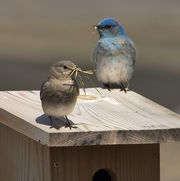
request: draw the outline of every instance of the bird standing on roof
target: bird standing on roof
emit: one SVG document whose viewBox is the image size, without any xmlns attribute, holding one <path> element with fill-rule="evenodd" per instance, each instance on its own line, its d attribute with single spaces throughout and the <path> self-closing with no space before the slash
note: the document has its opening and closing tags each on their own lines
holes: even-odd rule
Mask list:
<svg viewBox="0 0 180 181">
<path fill-rule="evenodd" d="M 94 27 L 99 33 L 100 38 L 96 45 L 94 49 L 93 56 L 93 63 L 95 64 L 96 68 L 96 75 L 98 80 L 103 83 L 104 87 L 108 89 L 109 90 L 116 88 L 120 88 L 122 90 L 126 93 L 126 88 L 129 84 L 129 80 L 132 78 L 135 68 L 136 50 L 134 44 L 129 37 L 128 37 L 123 28 L 119 22 L 112 18 L 105 18 L 96 25 Z"/>
<path fill-rule="evenodd" d="M 67 117 L 73 110 L 75 106 L 77 99 L 78 94 L 79 96 L 79 89 L 76 81 L 72 77 L 73 68 L 74 69 L 76 69 L 76 65 L 72 62 L 67 60 L 63 61 L 60 61 L 55 64 L 51 67 L 49 75 L 48 80 L 43 83 L 41 87 L 40 94 L 41 101 L 42 103 L 42 107 L 45 113 L 50 119 L 52 125 L 52 119 L 54 118 L 58 118 L 65 117 L 67 122 L 66 121 L 66 126 L 70 127 L 71 130 L 71 126 L 72 127 L 68 118 Z"/>
</svg>

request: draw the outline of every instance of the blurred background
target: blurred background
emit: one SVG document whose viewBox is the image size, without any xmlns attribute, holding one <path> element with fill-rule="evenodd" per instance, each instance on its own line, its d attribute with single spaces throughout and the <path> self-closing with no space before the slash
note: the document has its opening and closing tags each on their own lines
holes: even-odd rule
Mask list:
<svg viewBox="0 0 180 181">
<path fill-rule="evenodd" d="M 130 89 L 131 89 L 180 114 L 180 15 L 180 1 L 176 0 L 118 0 L 101 0 L 97 1 L 71 0 L 15 0 L 0 1 L 0 90 L 20 90 L 39 89 L 42 81 L 46 79 L 49 68 L 52 64 L 62 59 L 70 59 L 79 66 L 86 69 L 92 68 L 91 59 L 93 49 L 99 35 L 93 30 L 92 26 L 98 23 L 102 18 L 109 17 L 116 18 L 123 26 L 127 33 L 135 43 L 137 50 L 137 59 L 135 76 L 130 83 Z M 179 181 L 180 177 L 180 144 L 161 144 L 161 181 Z"/>
</svg>

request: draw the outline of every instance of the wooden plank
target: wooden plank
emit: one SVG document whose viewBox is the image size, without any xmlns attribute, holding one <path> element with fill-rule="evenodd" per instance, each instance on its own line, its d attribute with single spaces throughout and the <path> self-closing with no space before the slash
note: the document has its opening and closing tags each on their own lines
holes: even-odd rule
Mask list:
<svg viewBox="0 0 180 181">
<path fill-rule="evenodd" d="M 51 148 L 51 163 L 52 181 L 58 181 L 60 180 L 65 181 L 93 181 L 93 174 L 100 169 L 106 169 L 110 176 L 113 181 L 160 181 L 160 175 L 159 152 L 159 144 L 150 144 L 148 145 L 124 145 L 102 146 L 97 146 L 75 147 L 61 147 Z M 99 178 L 98 180 L 103 180 Z"/>
<path fill-rule="evenodd" d="M 10 91 L 0 92 L 0 122 L 31 138 L 49 146 L 95 145 L 116 144 L 130 144 L 155 143 L 173 141 L 180 141 L 180 115 L 177 114 L 165 108 L 134 92 L 130 91 L 126 94 L 117 90 L 109 91 L 99 88 L 102 95 L 98 94 L 95 89 L 87 89 L 88 98 L 83 96 L 79 97 L 75 108 L 73 112 L 67 117 L 78 127 L 75 129 L 64 128 L 65 123 L 60 120 L 54 120 L 55 128 L 51 129 L 49 125 L 50 123 L 49 119 L 43 113 L 40 102 L 39 95 L 39 91 Z"/>
<path fill-rule="evenodd" d="M 49 181 L 51 180 L 50 171 L 50 155 L 49 148 L 40 144 L 33 140 L 15 131 L 0 123 L 0 180 L 3 181 Z"/>
</svg>

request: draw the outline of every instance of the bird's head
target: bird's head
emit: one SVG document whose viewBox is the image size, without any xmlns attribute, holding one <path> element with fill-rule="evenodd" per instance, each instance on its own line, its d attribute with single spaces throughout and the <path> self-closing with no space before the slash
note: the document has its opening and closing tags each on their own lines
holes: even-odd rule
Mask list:
<svg viewBox="0 0 180 181">
<path fill-rule="evenodd" d="M 125 35 L 126 34 L 123 28 L 120 23 L 116 20 L 112 18 L 106 18 L 102 20 L 97 24 L 99 25 L 95 25 L 94 28 L 95 29 L 99 32 L 100 38 L 107 37 L 112 37 L 121 35 Z"/>
<path fill-rule="evenodd" d="M 76 69 L 76 65 L 72 62 L 68 60 L 64 60 L 60 61 L 56 63 L 51 67 L 50 71 L 50 75 L 51 79 L 53 77 L 58 79 L 71 78 L 71 74 L 74 69 Z"/>
</svg>

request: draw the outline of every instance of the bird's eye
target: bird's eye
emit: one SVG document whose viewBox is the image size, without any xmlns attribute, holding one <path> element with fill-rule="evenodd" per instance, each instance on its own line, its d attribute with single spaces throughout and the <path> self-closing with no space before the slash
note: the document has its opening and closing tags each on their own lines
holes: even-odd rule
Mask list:
<svg viewBox="0 0 180 181">
<path fill-rule="evenodd" d="M 67 67 L 65 66 L 62 68 L 67 69 Z"/>
<path fill-rule="evenodd" d="M 109 29 L 113 27 L 111 25 L 107 25 L 103 28 Z"/>
</svg>

